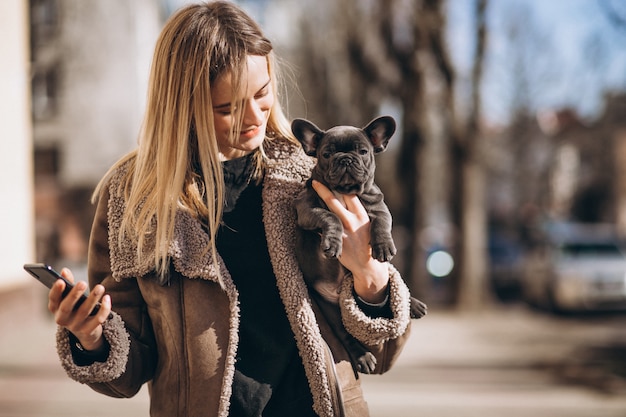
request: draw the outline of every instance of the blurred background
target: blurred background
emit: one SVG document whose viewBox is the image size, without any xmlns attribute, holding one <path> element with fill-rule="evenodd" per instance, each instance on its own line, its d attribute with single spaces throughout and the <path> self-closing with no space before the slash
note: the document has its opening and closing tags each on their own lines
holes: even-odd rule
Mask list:
<svg viewBox="0 0 626 417">
<path fill-rule="evenodd" d="M 414 294 L 429 304 L 431 313 L 414 327 L 412 343 L 395 371 L 385 376 L 363 381 L 373 393 L 372 408 L 379 416 L 515 415 L 562 416 L 626 416 L 626 337 L 624 330 L 626 300 L 626 80 L 626 1 L 610 0 L 238 0 L 262 26 L 286 65 L 283 99 L 290 118 L 305 117 L 324 129 L 340 124 L 363 126 L 379 114 L 393 115 L 399 127 L 386 152 L 378 156 L 377 179 L 394 216 L 394 233 L 399 252 L 394 261 Z M 25 261 L 71 267 L 84 280 L 87 246 L 94 208 L 89 200 L 96 183 L 112 163 L 135 147 L 144 107 L 149 67 L 156 38 L 167 17 L 187 0 L 3 0 L 0 4 L 0 118 L 3 150 L 0 154 L 0 234 L 0 416 L 53 415 L 133 415 L 134 403 L 145 414 L 146 394 L 113 410 L 110 401 L 81 390 L 81 397 L 103 406 L 89 413 L 70 411 L 81 404 L 67 405 L 46 385 L 38 385 L 38 402 L 20 393 L 46 381 L 75 390 L 77 385 L 64 378 L 54 356 L 54 328 L 46 309 L 46 292 L 21 269 Z M 467 395 L 478 384 L 484 390 Z"/>
</svg>

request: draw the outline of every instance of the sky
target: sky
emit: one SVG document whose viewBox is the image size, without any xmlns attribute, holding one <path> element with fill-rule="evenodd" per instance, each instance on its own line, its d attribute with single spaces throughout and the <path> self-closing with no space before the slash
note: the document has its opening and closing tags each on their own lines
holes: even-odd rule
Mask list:
<svg viewBox="0 0 626 417">
<path fill-rule="evenodd" d="M 616 0 L 490 0 L 488 17 L 489 39 L 487 65 L 484 81 L 484 111 L 488 118 L 499 120 L 506 119 L 511 99 L 510 85 L 525 74 L 531 85 L 527 90 L 529 102 L 534 109 L 541 110 L 569 107 L 576 109 L 583 117 L 594 118 L 602 109 L 604 91 L 608 89 L 626 90 L 626 27 L 619 29 L 611 25 L 601 5 L 608 5 L 619 11 L 626 18 L 626 1 Z M 473 49 L 473 1 L 461 0 L 449 0 L 448 20 L 451 52 L 460 69 L 461 80 L 469 74 Z M 515 27 L 522 32 L 517 36 L 522 42 L 513 48 L 507 34 Z"/>
</svg>

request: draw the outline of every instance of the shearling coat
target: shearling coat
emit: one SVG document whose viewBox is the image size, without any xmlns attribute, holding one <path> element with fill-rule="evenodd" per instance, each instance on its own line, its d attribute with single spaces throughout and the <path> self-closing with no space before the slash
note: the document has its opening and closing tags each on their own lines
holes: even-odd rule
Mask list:
<svg viewBox="0 0 626 417">
<path fill-rule="evenodd" d="M 143 263 L 137 262 L 136 247 L 132 241 L 118 242 L 118 234 L 124 203 L 120 180 L 126 166 L 122 166 L 111 178 L 98 203 L 90 241 L 89 264 L 90 287 L 102 283 L 113 301 L 114 317 L 104 324 L 104 334 L 111 347 L 107 362 L 78 367 L 72 360 L 67 331 L 60 327 L 57 333 L 57 347 L 62 364 L 69 376 L 101 393 L 114 397 L 130 397 L 136 394 L 144 383 L 149 383 L 151 401 L 150 414 L 155 417 L 195 416 L 227 416 L 235 365 L 239 326 L 238 293 L 220 257 L 216 260 L 204 252 L 209 240 L 200 223 L 185 211 L 178 212 L 175 223 L 175 238 L 168 247 L 172 262 L 168 284 L 158 284 L 149 256 L 142 259 Z M 311 389 L 316 413 L 323 417 L 340 416 L 362 417 L 368 415 L 359 380 L 344 349 L 309 297 L 294 253 L 295 213 L 293 201 L 310 174 L 314 162 L 297 146 L 280 138 L 266 141 L 266 153 L 270 160 L 263 183 L 262 210 L 270 257 L 279 289 Z M 401 351 L 410 329 L 409 292 L 396 270 L 390 265 L 390 302 L 393 318 L 370 318 L 360 310 L 353 297 L 353 281 L 346 279 L 341 292 L 341 310 L 345 327 L 355 337 L 370 347 L 378 361 L 376 372 L 383 373 L 389 369 Z M 221 271 L 222 285 L 218 282 L 217 268 Z"/>
</svg>

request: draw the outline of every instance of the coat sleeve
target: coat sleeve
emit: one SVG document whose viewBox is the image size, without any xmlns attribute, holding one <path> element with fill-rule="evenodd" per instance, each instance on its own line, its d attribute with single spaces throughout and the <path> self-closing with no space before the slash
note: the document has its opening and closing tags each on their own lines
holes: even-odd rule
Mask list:
<svg viewBox="0 0 626 417">
<path fill-rule="evenodd" d="M 389 305 L 392 314 L 390 318 L 382 317 L 370 317 L 360 309 L 354 297 L 354 286 L 353 279 L 350 274 L 344 279 L 340 296 L 340 304 L 343 323 L 347 331 L 358 340 L 367 346 L 377 359 L 376 373 L 383 373 L 389 370 L 399 355 L 409 336 L 411 323 L 410 312 L 410 293 L 399 273 L 393 265 L 389 264 Z"/>
<path fill-rule="evenodd" d="M 67 329 L 59 327 L 57 331 L 57 348 L 62 365 L 70 377 L 79 382 L 87 384 L 96 391 L 115 397 L 133 397 L 145 382 L 151 379 L 155 371 L 157 355 L 156 346 L 149 316 L 136 279 L 126 278 L 116 280 L 112 277 L 108 235 L 108 206 L 109 194 L 106 190 L 99 198 L 91 234 L 89 247 L 88 270 L 90 289 L 99 283 L 104 286 L 112 301 L 113 318 L 103 324 L 104 336 L 110 345 L 109 355 L 105 362 L 98 362 L 85 366 L 76 365 L 72 359 L 70 340 Z"/>
</svg>

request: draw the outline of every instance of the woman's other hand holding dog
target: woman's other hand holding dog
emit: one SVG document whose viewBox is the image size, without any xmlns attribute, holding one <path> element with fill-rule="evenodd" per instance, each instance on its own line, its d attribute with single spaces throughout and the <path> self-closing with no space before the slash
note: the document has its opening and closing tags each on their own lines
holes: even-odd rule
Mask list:
<svg viewBox="0 0 626 417">
<path fill-rule="evenodd" d="M 369 303 L 379 303 L 384 301 L 389 280 L 388 266 L 371 257 L 370 234 L 370 220 L 364 207 L 356 195 L 341 195 L 344 201 L 340 201 L 328 188 L 318 181 L 313 181 L 313 187 L 331 211 L 337 215 L 342 222 L 344 228 L 342 253 L 338 260 L 353 274 L 355 291 L 363 300 Z"/>
</svg>

